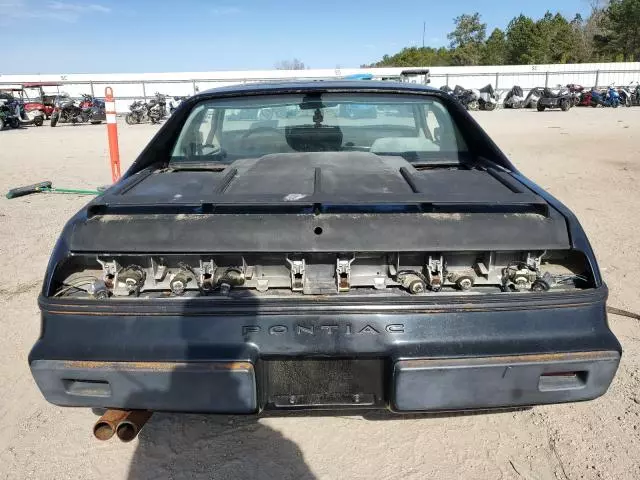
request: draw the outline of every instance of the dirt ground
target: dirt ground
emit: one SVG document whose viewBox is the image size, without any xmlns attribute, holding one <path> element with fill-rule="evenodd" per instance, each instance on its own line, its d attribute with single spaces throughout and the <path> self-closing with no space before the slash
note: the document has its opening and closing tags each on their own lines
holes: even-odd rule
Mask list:
<svg viewBox="0 0 640 480">
<path fill-rule="evenodd" d="M 46 126 L 0 133 L 0 341 L 0 478 L 13 479 L 190 479 L 194 478 L 259 479 L 557 479 L 640 479 L 640 321 L 611 316 L 610 321 L 625 350 L 619 372 L 607 395 L 593 402 L 490 414 L 394 417 L 390 415 L 325 417 L 307 416 L 254 418 L 156 414 L 135 441 L 126 445 L 115 440 L 101 443 L 92 438 L 91 427 L 96 418 L 90 410 L 57 408 L 45 402 L 32 380 L 27 365 L 27 353 L 40 332 L 36 299 L 51 249 L 65 221 L 89 199 L 81 196 L 42 194 L 7 201 L 3 194 L 12 187 L 51 179 L 57 187 L 93 188 L 110 182 L 105 126 L 61 126 L 53 129 Z M 592 242 L 611 292 L 610 305 L 638 312 L 640 307 L 635 268 L 640 269 L 640 188 L 640 109 L 574 109 L 569 112 L 500 111 L 476 113 L 478 120 L 523 172 L 570 206 L 580 218 Z M 124 166 L 128 166 L 157 129 L 150 126 L 121 126 L 120 145 Z"/>
</svg>

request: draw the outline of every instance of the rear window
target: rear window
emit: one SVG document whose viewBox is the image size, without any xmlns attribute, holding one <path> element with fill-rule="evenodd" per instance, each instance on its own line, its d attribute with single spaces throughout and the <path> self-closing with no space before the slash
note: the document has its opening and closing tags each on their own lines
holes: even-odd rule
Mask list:
<svg viewBox="0 0 640 480">
<path fill-rule="evenodd" d="M 359 151 L 382 155 L 398 155 L 415 162 L 458 158 L 459 154 L 468 151 L 464 140 L 446 107 L 438 98 L 412 95 L 324 93 L 322 94 L 257 96 L 205 101 L 194 108 L 184 125 L 172 153 L 171 162 L 230 162 L 240 158 L 254 158 L 266 155 L 302 152 Z"/>
</svg>

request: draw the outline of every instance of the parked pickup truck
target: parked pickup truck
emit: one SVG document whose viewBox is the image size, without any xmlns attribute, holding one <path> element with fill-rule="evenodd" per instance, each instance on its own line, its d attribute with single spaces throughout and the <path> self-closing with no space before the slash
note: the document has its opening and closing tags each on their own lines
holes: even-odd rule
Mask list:
<svg viewBox="0 0 640 480">
<path fill-rule="evenodd" d="M 253 414 L 266 410 L 333 409 L 388 409 L 398 413 L 500 408 L 590 400 L 605 394 L 618 368 L 622 348 L 608 326 L 605 304 L 608 294 L 591 247 L 575 215 L 562 204 L 522 175 L 452 96 L 428 87 L 404 82 L 344 81 L 243 85 L 207 91 L 184 100 L 119 182 L 89 203 L 67 223 L 54 250 L 39 299 L 42 329 L 29 357 L 31 372 L 46 399 L 59 406 L 111 408 L 96 429 L 98 437 L 132 439 L 153 411 Z M 266 122 L 227 118 L 225 111 L 283 109 L 299 112 Z M 324 113 L 353 105 L 410 114 L 352 118 Z"/>
</svg>

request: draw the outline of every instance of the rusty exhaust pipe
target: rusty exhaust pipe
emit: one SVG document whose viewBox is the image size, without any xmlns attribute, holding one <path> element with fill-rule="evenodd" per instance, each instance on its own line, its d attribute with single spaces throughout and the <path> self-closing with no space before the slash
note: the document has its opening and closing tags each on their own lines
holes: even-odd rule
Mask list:
<svg viewBox="0 0 640 480">
<path fill-rule="evenodd" d="M 144 410 L 135 410 L 126 412 L 126 416 L 119 421 L 116 428 L 116 436 L 123 442 L 129 442 L 136 438 L 138 434 L 152 415 L 153 412 Z"/>
<path fill-rule="evenodd" d="M 120 422 L 126 418 L 129 412 L 125 410 L 112 409 L 108 409 L 96 422 L 93 428 L 93 434 L 98 440 L 105 441 L 111 439 L 116 432 L 117 427 Z"/>
</svg>

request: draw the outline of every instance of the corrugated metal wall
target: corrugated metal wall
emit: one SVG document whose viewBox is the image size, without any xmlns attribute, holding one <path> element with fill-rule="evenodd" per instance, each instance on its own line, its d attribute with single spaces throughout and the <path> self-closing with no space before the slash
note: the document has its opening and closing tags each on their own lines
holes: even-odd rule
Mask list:
<svg viewBox="0 0 640 480">
<path fill-rule="evenodd" d="M 158 92 L 173 96 L 190 95 L 196 91 L 248 82 L 294 79 L 320 79 L 335 78 L 358 73 L 372 73 L 378 78 L 397 77 L 404 68 L 381 68 L 377 69 L 329 69 L 294 71 L 280 70 L 246 71 L 141 73 L 137 74 L 57 74 L 35 75 L 0 75 L 0 85 L 17 85 L 27 82 L 55 82 L 63 84 L 58 87 L 46 87 L 45 91 L 54 92 L 58 89 L 76 97 L 84 93 L 93 93 L 99 97 L 103 96 L 105 86 L 112 86 L 117 99 L 116 106 L 118 112 L 126 112 L 132 100 L 147 98 Z M 539 86 L 552 86 L 576 83 L 586 86 L 627 85 L 634 81 L 640 81 L 640 62 L 621 63 L 607 63 L 548 65 L 459 67 L 426 67 L 431 69 L 432 87 L 461 85 L 467 88 L 480 88 L 491 83 L 500 90 L 507 90 L 516 84 L 526 90 Z"/>
</svg>

